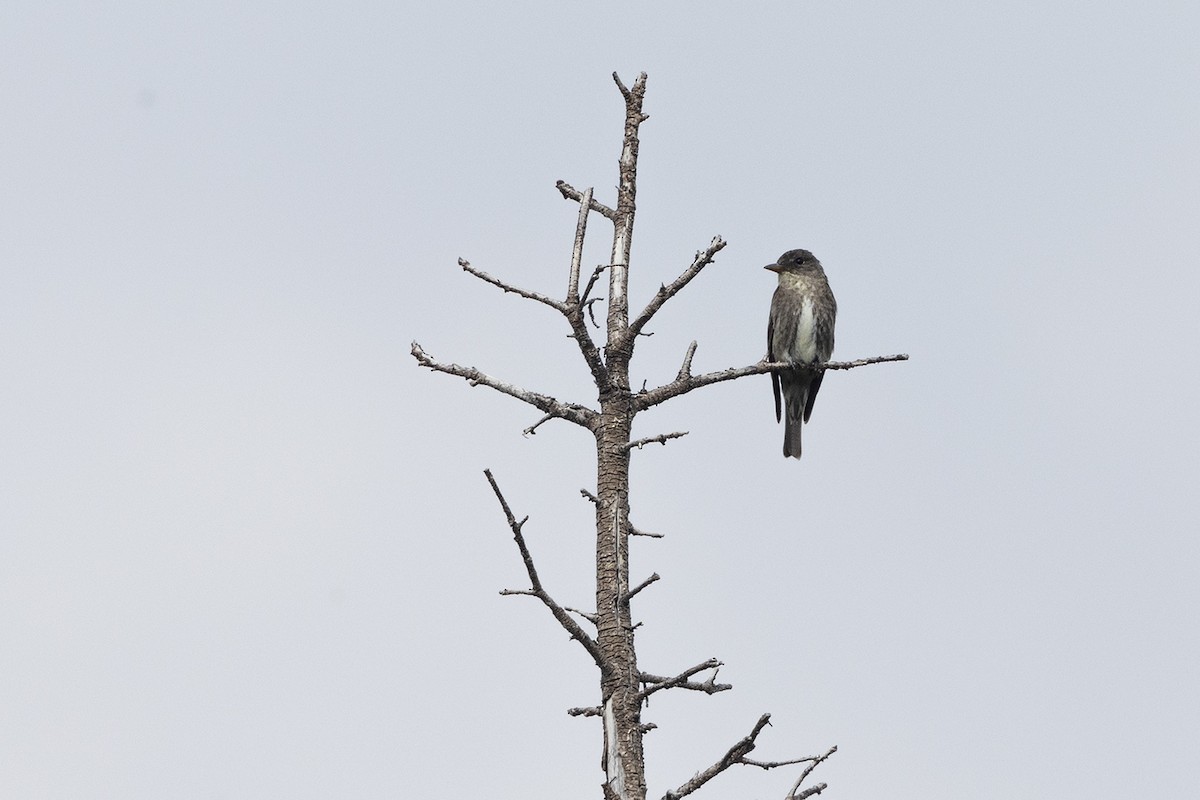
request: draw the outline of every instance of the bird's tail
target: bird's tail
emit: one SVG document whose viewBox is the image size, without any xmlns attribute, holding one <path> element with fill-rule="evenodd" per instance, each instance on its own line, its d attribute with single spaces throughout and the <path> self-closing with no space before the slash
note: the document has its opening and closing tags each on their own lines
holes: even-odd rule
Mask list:
<svg viewBox="0 0 1200 800">
<path fill-rule="evenodd" d="M 801 444 L 803 423 L 801 414 L 792 414 L 790 406 L 785 412 L 785 437 L 783 445 L 783 456 L 800 459 L 802 450 Z"/>
</svg>

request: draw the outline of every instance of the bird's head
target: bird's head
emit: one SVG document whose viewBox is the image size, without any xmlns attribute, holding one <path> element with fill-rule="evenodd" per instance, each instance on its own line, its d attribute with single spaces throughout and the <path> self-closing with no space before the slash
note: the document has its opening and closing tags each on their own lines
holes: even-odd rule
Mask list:
<svg viewBox="0 0 1200 800">
<path fill-rule="evenodd" d="M 802 249 L 794 249 L 783 253 L 775 263 L 767 265 L 763 268 L 779 273 L 800 271 L 820 264 L 810 251 Z"/>
</svg>

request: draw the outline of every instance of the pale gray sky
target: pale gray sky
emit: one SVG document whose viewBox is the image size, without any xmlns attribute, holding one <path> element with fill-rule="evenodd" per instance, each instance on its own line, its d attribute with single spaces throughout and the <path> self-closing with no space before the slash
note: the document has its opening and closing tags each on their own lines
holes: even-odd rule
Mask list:
<svg viewBox="0 0 1200 800">
<path fill-rule="evenodd" d="M 635 454 L 633 521 L 668 538 L 635 541 L 633 575 L 664 577 L 639 597 L 641 667 L 669 675 L 715 655 L 733 692 L 655 697 L 646 749 L 654 798 L 709 764 L 770 710 L 756 757 L 777 760 L 841 747 L 819 774 L 832 798 L 1170 798 L 1194 793 L 1200 714 L 1199 385 L 1193 369 L 1200 241 L 1200 6 L 1190 2 L 1040 3 L 468 4 L 6 3 L 0 19 L 0 627 L 0 795 L 35 798 L 599 797 L 599 724 L 564 714 L 599 695 L 588 660 L 533 600 L 496 595 L 524 583 L 522 567 L 481 470 L 491 467 L 526 527 L 545 582 L 565 605 L 590 604 L 590 439 L 564 422 L 521 436 L 537 412 L 487 390 L 415 368 L 408 344 L 569 400 L 591 402 L 587 372 L 555 314 L 469 278 L 456 257 L 533 290 L 563 292 L 576 210 L 553 189 L 560 177 L 613 203 L 622 107 L 609 73 L 650 73 L 632 280 L 636 306 L 719 233 L 731 243 L 714 265 L 659 315 L 634 360 L 637 380 L 668 381 L 693 337 L 698 371 L 748 364 L 762 356 L 773 275 L 759 268 L 790 247 L 809 247 L 823 260 L 840 305 L 837 358 L 908 352 L 913 361 L 830 375 L 807 431 L 803 462 L 784 461 L 766 377 L 717 386 L 644 415 L 638 434 L 689 429 L 688 438 Z M 704 797 L 783 797 L 794 775 L 741 770 L 710 784 Z M 606 223 L 594 219 L 586 263 L 606 261 Z"/>
</svg>

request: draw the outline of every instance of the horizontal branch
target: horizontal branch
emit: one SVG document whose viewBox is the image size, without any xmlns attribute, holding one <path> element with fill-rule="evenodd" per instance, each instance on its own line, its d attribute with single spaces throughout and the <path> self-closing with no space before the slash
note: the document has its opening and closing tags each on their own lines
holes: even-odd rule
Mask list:
<svg viewBox="0 0 1200 800">
<path fill-rule="evenodd" d="M 458 258 L 458 264 L 463 270 L 485 282 L 500 288 L 506 293 L 510 292 L 546 305 L 564 314 L 567 314 L 567 304 L 536 292 L 523 289 L 507 283 L 484 272 L 475 268 L 466 259 Z"/>
<path fill-rule="evenodd" d="M 558 180 L 555 185 L 564 198 L 578 202 L 582 202 L 584 195 L 569 184 L 562 180 Z M 590 209 L 615 222 L 616 216 L 616 211 L 600 202 L 593 199 L 590 202 Z"/>
<path fill-rule="evenodd" d="M 670 440 L 680 438 L 688 434 L 686 431 L 661 434 L 632 441 L 623 446 L 625 450 L 640 449 L 648 444 L 657 443 L 664 445 Z"/>
<path fill-rule="evenodd" d="M 586 649 L 606 677 L 611 671 L 607 658 L 603 655 L 597 642 L 583 630 L 575 620 L 570 617 L 569 613 L 554 600 L 543 587 L 531 555 L 523 536 L 522 528 L 529 517 L 517 521 L 490 470 L 485 469 L 484 473 L 495 495 L 500 503 L 524 563 L 531 586 L 531 590 L 504 590 L 500 594 L 529 594 L 541 600 L 564 629 Z"/>
<path fill-rule="evenodd" d="M 684 362 L 687 369 L 680 369 L 682 374 L 673 381 L 648 391 L 638 393 L 633 397 L 635 413 L 657 405 L 670 399 L 708 385 L 755 375 L 766 374 L 779 370 L 792 368 L 796 365 L 784 362 L 769 362 L 764 360 L 748 366 L 730 369 L 694 376 L 690 374 L 690 358 Z M 846 370 L 877 363 L 904 361 L 909 359 L 908 354 L 898 354 L 860 359 L 846 362 L 829 362 L 803 366 L 814 371 L 839 370 Z"/>
<path fill-rule="evenodd" d="M 727 245 L 718 235 L 705 250 L 697 252 L 692 263 L 682 274 L 669 284 L 662 285 L 640 314 L 629 324 L 626 338 L 630 339 L 639 334 L 652 317 L 666 302 L 677 294 L 711 262 L 716 254 Z"/>
<path fill-rule="evenodd" d="M 550 396 L 530 391 L 487 375 L 476 368 L 438 362 L 426 354 L 418 343 L 414 341 L 410 352 L 420 365 L 434 371 L 457 376 L 466 379 L 472 386 L 483 385 L 532 405 L 551 417 L 564 419 L 590 429 L 599 417 L 596 411 L 581 405 L 564 403 Z"/>
<path fill-rule="evenodd" d="M 629 532 L 631 536 L 639 536 L 658 539 L 665 538 L 665 534 L 643 531 L 630 524 L 629 527 Z"/>
<path fill-rule="evenodd" d="M 676 676 L 668 678 L 643 672 L 639 674 L 640 681 L 649 685 L 639 693 L 639 699 L 643 701 L 651 695 L 660 690 L 673 688 L 681 688 L 711 694 L 732 689 L 732 685 L 715 683 L 717 672 L 722 663 L 718 659 L 713 658 L 692 667 Z M 713 673 L 707 681 L 699 682 L 689 680 L 693 675 L 708 669 L 712 669 Z"/>
</svg>

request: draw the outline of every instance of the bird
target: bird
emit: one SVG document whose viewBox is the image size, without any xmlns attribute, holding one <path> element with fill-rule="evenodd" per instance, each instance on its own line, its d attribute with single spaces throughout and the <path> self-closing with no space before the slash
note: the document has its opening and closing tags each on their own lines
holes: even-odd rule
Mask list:
<svg viewBox="0 0 1200 800">
<path fill-rule="evenodd" d="M 771 372 L 777 422 L 783 419 L 785 426 L 783 456 L 801 458 L 801 426 L 808 421 L 825 371 L 805 369 L 803 365 L 826 363 L 832 355 L 837 305 L 820 262 L 809 250 L 793 249 L 782 254 L 776 262 L 764 267 L 778 274 L 778 285 L 772 297 L 767 333 L 769 362 L 788 362 L 792 367 Z"/>
</svg>

